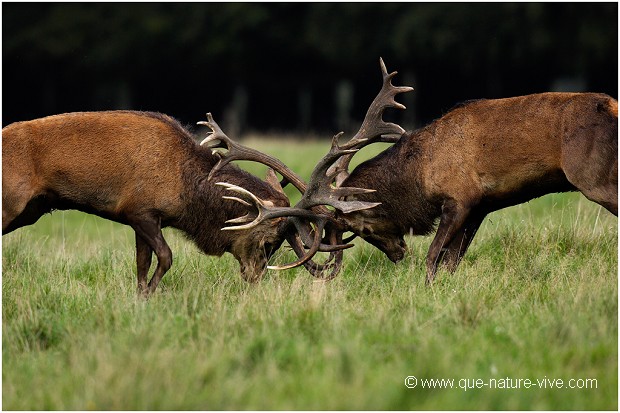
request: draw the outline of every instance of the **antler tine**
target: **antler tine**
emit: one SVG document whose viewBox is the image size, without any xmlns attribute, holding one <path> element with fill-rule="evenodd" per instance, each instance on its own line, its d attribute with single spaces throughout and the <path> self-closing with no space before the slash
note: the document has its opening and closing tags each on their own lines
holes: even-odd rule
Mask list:
<svg viewBox="0 0 620 413">
<path fill-rule="evenodd" d="M 339 187 L 348 176 L 349 175 L 348 171 L 350 162 L 359 149 L 358 149 L 342 156 L 327 169 L 326 175 L 334 177 L 336 186 Z M 400 139 L 400 135 L 396 136 L 380 136 L 371 140 L 366 140 L 364 146 L 370 143 L 396 143 Z"/>
<path fill-rule="evenodd" d="M 232 192 L 236 192 L 241 197 L 231 196 L 223 196 L 223 199 L 234 200 L 246 206 L 254 205 L 257 211 L 257 215 L 253 220 L 250 213 L 238 218 L 231 219 L 226 221 L 227 224 L 234 223 L 244 223 L 246 224 L 225 227 L 221 230 L 240 230 L 249 229 L 255 227 L 263 221 L 268 219 L 286 215 L 277 214 L 286 208 L 269 207 L 267 203 L 256 196 L 251 192 L 243 188 L 236 185 L 224 182 L 217 182 L 216 185 L 221 186 Z"/>
<path fill-rule="evenodd" d="M 232 140 L 226 135 L 215 121 L 211 113 L 206 114 L 208 121 L 201 121 L 196 123 L 207 126 L 213 131 L 199 144 L 209 146 L 212 150 L 220 159 L 218 163 L 213 167 L 208 176 L 209 180 L 223 167 L 229 162 L 237 160 L 247 160 L 261 163 L 270 167 L 282 175 L 287 181 L 291 183 L 302 193 L 306 190 L 306 183 L 294 172 L 278 159 L 251 148 L 242 145 Z M 219 148 L 226 149 L 226 154 L 214 150 Z M 214 142 L 219 141 L 219 143 Z"/>
<path fill-rule="evenodd" d="M 315 233 L 313 241 L 309 251 L 301 255 L 298 260 L 284 265 L 271 266 L 267 266 L 268 269 L 278 270 L 282 270 L 294 268 L 298 266 L 303 265 L 310 261 L 315 254 L 319 251 L 320 241 L 323 230 L 326 223 L 326 219 L 322 218 L 324 219 L 319 219 L 316 225 Z"/>
<path fill-rule="evenodd" d="M 202 146 L 206 145 L 212 149 L 212 153 L 218 156 L 220 160 L 218 162 L 211 170 L 208 176 L 208 180 L 212 179 L 213 175 L 228 163 L 237 158 L 240 154 L 235 155 L 235 153 L 242 152 L 243 148 L 239 148 L 237 144 L 226 135 L 215 121 L 211 113 L 210 112 L 206 114 L 208 121 L 200 121 L 196 124 L 209 126 L 208 127 L 213 131 L 207 135 L 208 136 L 199 143 Z M 225 149 L 229 152 L 227 155 L 215 150 L 217 148 Z"/>
<path fill-rule="evenodd" d="M 230 146 L 234 146 L 232 140 L 226 135 L 215 121 L 211 113 L 210 112 L 206 114 L 208 121 L 200 121 L 196 123 L 200 125 L 205 125 L 209 127 L 212 131 L 200 144 L 201 146 L 219 140 L 221 144 L 217 145 L 208 145 L 211 147 L 229 148 Z"/>
<path fill-rule="evenodd" d="M 243 188 L 236 185 L 224 182 L 217 182 L 216 185 L 221 186 L 232 192 L 236 192 L 240 197 L 228 196 L 222 198 L 239 202 L 247 206 L 252 205 L 256 208 L 257 212 L 256 217 L 252 221 L 242 225 L 232 226 L 222 228 L 222 230 L 240 230 L 249 229 L 255 227 L 265 220 L 273 219 L 277 218 L 294 216 L 309 219 L 316 219 L 318 218 L 329 219 L 329 216 L 317 214 L 310 210 L 287 207 L 276 207 L 268 201 L 263 201 L 251 192 Z M 226 223 L 240 223 L 250 221 L 250 213 L 244 216 L 226 221 Z"/>
</svg>

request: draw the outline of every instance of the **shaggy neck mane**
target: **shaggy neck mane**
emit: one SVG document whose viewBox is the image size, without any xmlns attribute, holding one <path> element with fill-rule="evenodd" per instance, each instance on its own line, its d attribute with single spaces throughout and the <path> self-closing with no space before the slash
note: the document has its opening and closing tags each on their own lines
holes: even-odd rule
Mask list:
<svg viewBox="0 0 620 413">
<path fill-rule="evenodd" d="M 233 240 L 240 233 L 236 231 L 220 231 L 226 224 L 227 220 L 243 216 L 249 212 L 246 206 L 234 201 L 221 198 L 231 194 L 221 187 L 214 184 L 218 182 L 225 182 L 240 186 L 250 191 L 261 199 L 280 200 L 280 203 L 288 205 L 288 200 L 259 178 L 229 163 L 213 176 L 211 180 L 207 180 L 208 174 L 218 161 L 209 148 L 203 148 L 198 146 L 194 149 L 195 153 L 191 161 L 194 165 L 184 169 L 183 181 L 186 189 L 183 193 L 184 201 L 187 207 L 174 223 L 169 224 L 181 230 L 204 252 L 209 255 L 221 255 L 229 250 Z"/>
<path fill-rule="evenodd" d="M 419 160 L 423 143 L 429 131 L 426 128 L 405 134 L 398 142 L 375 157 L 360 164 L 342 186 L 349 186 L 373 189 L 377 191 L 358 198 L 373 202 L 380 202 L 382 204 L 366 212 L 376 217 L 390 222 L 403 234 L 412 233 L 418 235 L 426 235 L 433 231 L 436 219 L 441 212 L 424 197 L 421 182 L 421 170 L 412 168 L 403 169 L 403 165 L 415 165 Z M 411 140 L 420 142 L 412 144 Z"/>
</svg>

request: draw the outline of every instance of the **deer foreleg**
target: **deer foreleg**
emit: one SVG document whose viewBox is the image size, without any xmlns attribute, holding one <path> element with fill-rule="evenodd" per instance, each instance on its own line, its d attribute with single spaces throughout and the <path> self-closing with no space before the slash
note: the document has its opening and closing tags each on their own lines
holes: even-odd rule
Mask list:
<svg viewBox="0 0 620 413">
<path fill-rule="evenodd" d="M 427 263 L 427 272 L 426 283 L 429 284 L 434 280 L 441 257 L 443 249 L 453 241 L 455 237 L 461 230 L 470 212 L 470 208 L 464 206 L 459 204 L 456 201 L 450 200 L 444 204 L 437 232 L 430 246 L 427 256 L 426 265 Z"/>
<path fill-rule="evenodd" d="M 446 267 L 451 272 L 455 271 L 466 252 L 486 215 L 486 213 L 472 212 L 465 221 L 461 229 L 457 232 L 448 246 L 440 260 Z"/>
<path fill-rule="evenodd" d="M 147 252 L 147 247 L 156 254 L 158 262 L 157 266 L 153 275 L 147 286 L 142 290 L 144 295 L 148 296 L 154 292 L 164 275 L 172 265 L 172 253 L 163 236 L 159 219 L 143 220 L 131 225 L 136 233 L 136 239 L 140 238 L 147 245 L 145 246 L 139 246 L 140 242 L 136 243 L 137 247 L 138 263 L 139 268 L 138 273 L 138 288 L 141 289 L 141 283 L 146 283 L 146 272 L 148 272 L 147 261 L 150 267 L 150 258 L 146 258 Z"/>
<path fill-rule="evenodd" d="M 151 264 L 153 251 L 147 243 L 136 233 L 136 251 L 137 271 L 138 293 L 141 294 L 146 294 L 147 284 L 148 280 L 147 278 L 148 274 Z"/>
</svg>

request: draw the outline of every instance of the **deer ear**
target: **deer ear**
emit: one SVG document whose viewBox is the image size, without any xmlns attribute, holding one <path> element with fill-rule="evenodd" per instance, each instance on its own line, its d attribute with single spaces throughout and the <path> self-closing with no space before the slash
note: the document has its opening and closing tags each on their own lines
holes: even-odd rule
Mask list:
<svg viewBox="0 0 620 413">
<path fill-rule="evenodd" d="M 277 191 L 281 193 L 284 193 L 283 189 L 278 179 L 276 174 L 272 168 L 268 168 L 266 176 L 266 182 Z"/>
</svg>

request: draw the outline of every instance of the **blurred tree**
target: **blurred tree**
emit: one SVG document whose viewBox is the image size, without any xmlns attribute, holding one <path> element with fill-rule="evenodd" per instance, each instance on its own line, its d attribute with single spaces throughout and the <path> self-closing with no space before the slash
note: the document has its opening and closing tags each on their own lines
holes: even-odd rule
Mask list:
<svg viewBox="0 0 620 413">
<path fill-rule="evenodd" d="M 420 126 L 464 99 L 501 97 L 549 90 L 554 87 L 583 88 L 617 96 L 618 58 L 617 3 L 500 3 L 494 4 L 426 3 L 3 3 L 3 124 L 66 111 L 130 108 L 165 112 L 193 125 L 211 110 L 218 119 L 226 118 L 236 129 L 316 131 L 329 136 L 337 130 L 339 119 L 360 119 L 381 84 L 376 61 L 383 56 L 389 69 L 401 72 L 397 82 L 414 81 L 415 92 L 402 98 L 408 105 L 409 115 L 390 113 L 392 117 L 408 120 L 407 127 Z M 352 96 L 352 104 L 343 101 L 343 90 L 348 100 Z"/>
</svg>

